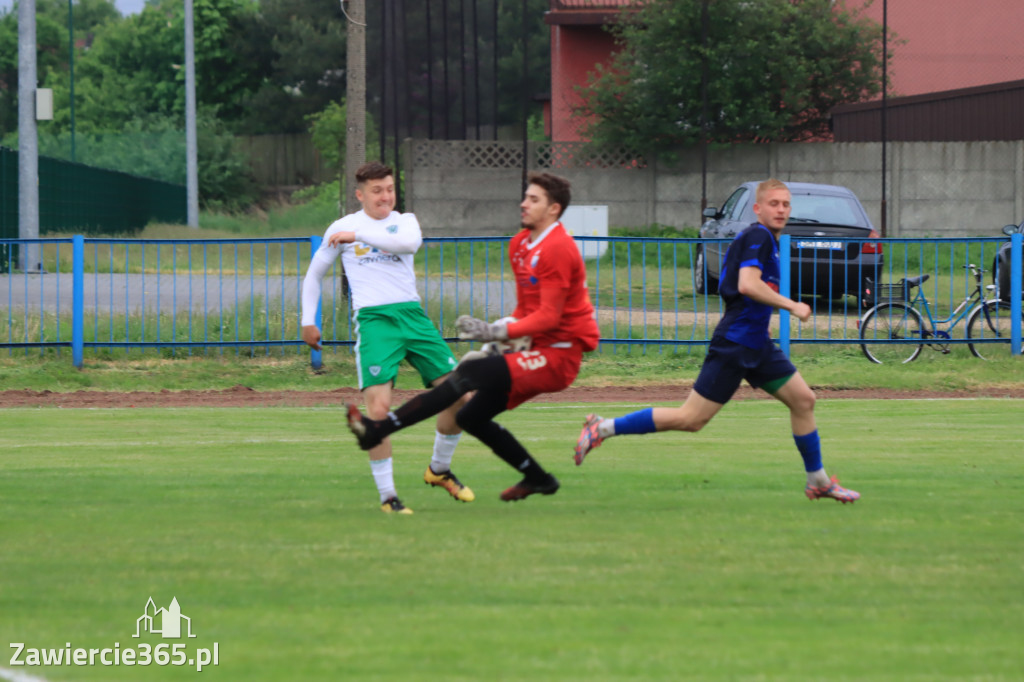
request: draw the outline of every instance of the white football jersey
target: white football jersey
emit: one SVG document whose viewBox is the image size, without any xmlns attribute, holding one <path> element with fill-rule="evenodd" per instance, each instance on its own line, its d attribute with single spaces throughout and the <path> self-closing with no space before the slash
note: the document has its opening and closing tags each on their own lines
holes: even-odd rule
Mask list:
<svg viewBox="0 0 1024 682">
<path fill-rule="evenodd" d="M 335 221 L 327 229 L 320 247 L 312 259 L 303 284 L 302 299 L 302 325 L 314 324 L 316 307 L 321 291 L 321 280 L 340 255 L 351 288 L 353 309 L 357 310 L 363 307 L 419 301 L 414 270 L 414 255 L 422 244 L 422 232 L 416 216 L 410 213 L 400 214 L 394 211 L 384 220 L 375 220 L 361 210 Z M 328 238 L 338 231 L 351 231 L 355 233 L 355 242 L 332 247 L 328 245 Z"/>
</svg>

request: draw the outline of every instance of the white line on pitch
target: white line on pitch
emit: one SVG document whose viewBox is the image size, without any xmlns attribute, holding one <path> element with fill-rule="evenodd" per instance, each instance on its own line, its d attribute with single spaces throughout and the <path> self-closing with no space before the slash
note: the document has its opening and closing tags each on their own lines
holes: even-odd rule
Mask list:
<svg viewBox="0 0 1024 682">
<path fill-rule="evenodd" d="M 0 668 L 0 678 L 9 682 L 47 682 L 42 678 L 36 677 L 23 673 L 4 668 Z"/>
</svg>

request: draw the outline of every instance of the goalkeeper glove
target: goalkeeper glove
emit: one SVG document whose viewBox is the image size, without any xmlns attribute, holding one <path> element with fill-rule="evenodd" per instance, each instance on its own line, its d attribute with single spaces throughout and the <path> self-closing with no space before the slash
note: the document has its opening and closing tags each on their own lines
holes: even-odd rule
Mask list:
<svg viewBox="0 0 1024 682">
<path fill-rule="evenodd" d="M 471 316 L 463 315 L 458 318 L 455 323 L 461 340 L 498 341 L 504 341 L 508 339 L 507 322 L 499 321 L 492 323 Z"/>
</svg>

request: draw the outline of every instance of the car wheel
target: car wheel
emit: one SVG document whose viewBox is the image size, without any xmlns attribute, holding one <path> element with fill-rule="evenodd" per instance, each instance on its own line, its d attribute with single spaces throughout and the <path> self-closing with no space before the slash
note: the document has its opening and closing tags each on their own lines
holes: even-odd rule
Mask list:
<svg viewBox="0 0 1024 682">
<path fill-rule="evenodd" d="M 718 284 L 716 279 L 710 276 L 707 272 L 706 264 L 703 247 L 698 246 L 696 250 L 695 259 L 693 269 L 694 287 L 697 294 L 717 294 Z"/>
</svg>

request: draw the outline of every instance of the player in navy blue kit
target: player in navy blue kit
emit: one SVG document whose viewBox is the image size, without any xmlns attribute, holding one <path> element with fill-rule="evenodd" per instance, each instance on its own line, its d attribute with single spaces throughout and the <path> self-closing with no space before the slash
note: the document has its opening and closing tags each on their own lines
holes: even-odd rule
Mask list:
<svg viewBox="0 0 1024 682">
<path fill-rule="evenodd" d="M 811 309 L 807 304 L 791 300 L 779 293 L 779 237 L 791 214 L 791 195 L 785 183 L 772 179 L 758 184 L 753 210 L 760 220 L 741 231 L 728 249 L 718 289 L 726 304 L 726 310 L 711 339 L 708 353 L 693 389 L 679 408 L 648 408 L 615 419 L 605 419 L 593 414 L 588 415 L 575 449 L 575 464 L 580 465 L 589 452 L 611 436 L 673 430 L 695 432 L 703 428 L 731 398 L 744 379 L 752 386 L 766 391 L 789 408 L 794 439 L 804 461 L 807 478 L 805 493 L 809 499 L 830 498 L 846 503 L 859 500 L 859 493 L 842 487 L 836 478 L 828 476 L 822 464 L 821 449 L 814 413 L 815 395 L 792 363 L 770 339 L 769 320 L 774 309 L 786 309 L 802 321 L 810 319 Z"/>
</svg>

